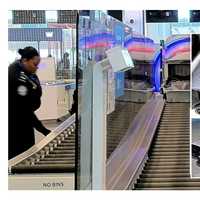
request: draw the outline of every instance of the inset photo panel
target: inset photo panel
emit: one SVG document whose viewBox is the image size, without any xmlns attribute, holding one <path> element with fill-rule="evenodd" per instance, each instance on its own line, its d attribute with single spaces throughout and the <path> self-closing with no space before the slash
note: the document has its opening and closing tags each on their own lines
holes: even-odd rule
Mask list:
<svg viewBox="0 0 200 200">
<path fill-rule="evenodd" d="M 200 177 L 200 130 L 199 132 L 200 124 L 200 34 L 193 34 L 192 37 L 192 106 L 191 115 L 192 121 L 191 119 L 192 124 L 191 139 L 191 174 L 192 178 L 199 177 Z"/>
<path fill-rule="evenodd" d="M 75 123 L 76 104 L 75 100 L 76 74 L 76 54 L 77 10 L 10 10 L 8 21 L 8 53 L 9 57 L 8 64 L 8 89 L 9 96 L 8 111 L 9 115 L 8 122 L 9 126 L 8 137 L 8 188 L 11 190 L 73 190 L 75 186 Z"/>
</svg>

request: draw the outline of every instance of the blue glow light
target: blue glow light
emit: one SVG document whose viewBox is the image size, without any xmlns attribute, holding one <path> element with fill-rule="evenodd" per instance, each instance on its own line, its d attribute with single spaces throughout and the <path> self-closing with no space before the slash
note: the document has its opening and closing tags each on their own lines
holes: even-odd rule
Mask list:
<svg viewBox="0 0 200 200">
<path fill-rule="evenodd" d="M 161 84 L 160 79 L 160 67 L 161 57 L 161 53 L 160 51 L 156 54 L 152 69 L 152 75 L 153 91 L 156 92 L 160 92 L 160 88 Z"/>
</svg>

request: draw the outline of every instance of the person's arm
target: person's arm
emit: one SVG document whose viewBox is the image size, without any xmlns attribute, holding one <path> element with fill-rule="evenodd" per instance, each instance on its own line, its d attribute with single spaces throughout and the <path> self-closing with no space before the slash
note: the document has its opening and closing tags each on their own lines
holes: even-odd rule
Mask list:
<svg viewBox="0 0 200 200">
<path fill-rule="evenodd" d="M 73 95 L 73 102 L 70 110 L 69 111 L 69 112 L 72 116 L 75 112 L 76 114 L 77 109 L 76 111 L 77 107 L 78 95 L 78 91 L 79 90 L 75 89 Z"/>
<path fill-rule="evenodd" d="M 37 117 L 33 112 L 33 124 L 35 129 L 40 132 L 44 134 L 45 136 L 49 134 L 51 131 L 45 127 L 44 126 L 41 121 L 37 118 Z"/>
</svg>

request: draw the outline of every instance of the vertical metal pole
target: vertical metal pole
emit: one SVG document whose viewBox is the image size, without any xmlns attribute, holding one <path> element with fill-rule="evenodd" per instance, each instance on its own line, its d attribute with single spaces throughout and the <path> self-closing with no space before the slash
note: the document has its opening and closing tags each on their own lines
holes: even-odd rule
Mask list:
<svg viewBox="0 0 200 200">
<path fill-rule="evenodd" d="M 160 82 L 162 86 L 163 80 L 163 54 L 164 40 L 160 40 L 160 67 L 161 71 Z"/>
<path fill-rule="evenodd" d="M 76 127 L 75 130 L 75 190 L 78 190 L 79 188 L 78 177 L 78 173 L 80 177 L 80 169 L 79 171 L 78 166 L 80 166 L 80 162 L 78 158 L 79 152 L 79 148 L 80 148 L 78 140 L 78 129 L 81 127 L 78 127 L 78 95 L 79 90 L 78 89 L 78 82 L 80 77 L 78 77 L 79 57 L 79 30 L 79 11 L 77 11 L 76 22 L 76 89 L 77 95 L 75 95 L 76 107 L 76 111 L 75 116 L 76 114 L 75 127 Z"/>
<path fill-rule="evenodd" d="M 146 25 L 145 27 L 146 21 L 146 15 L 145 17 L 146 13 L 143 9 L 142 13 L 142 17 L 143 21 L 142 19 L 143 31 L 143 35 L 146 36 L 145 32 L 146 30 Z"/>
<path fill-rule="evenodd" d="M 38 47 L 38 51 L 40 55 L 40 41 L 37 41 Z"/>
<path fill-rule="evenodd" d="M 63 31 L 61 30 L 62 31 L 61 34 L 60 49 L 61 60 L 63 60 Z"/>
<path fill-rule="evenodd" d="M 91 190 L 92 188 L 92 152 L 93 154 L 92 145 L 93 132 L 92 128 L 93 124 L 93 73 L 94 62 L 90 61 L 88 64 L 84 69 L 83 75 L 84 83 L 81 89 L 82 94 L 81 99 L 81 127 L 79 128 L 81 131 L 80 140 L 80 146 L 78 147 L 80 150 L 80 161 L 79 159 L 80 165 L 80 189 L 83 190 Z"/>
<path fill-rule="evenodd" d="M 105 95 L 104 84 L 106 84 L 104 78 L 104 73 L 103 68 L 99 63 L 95 65 L 94 64 L 93 77 L 93 105 L 92 122 L 93 120 L 92 134 L 93 138 L 92 143 L 92 189 L 97 190 L 101 190 L 105 189 L 106 167 L 106 108 Z"/>
<path fill-rule="evenodd" d="M 72 57 L 73 55 L 72 64 L 72 72 L 74 70 L 75 62 L 73 61 L 75 61 L 74 57 L 75 59 L 75 55 L 74 44 L 74 37 L 73 32 L 74 34 L 73 29 L 71 29 L 71 33 L 72 41 L 71 39 L 72 45 L 71 43 L 72 47 Z M 70 67 L 70 66 L 69 65 L 69 67 Z"/>
<path fill-rule="evenodd" d="M 147 29 L 146 16 L 146 10 L 143 10 L 143 28 L 144 26 L 143 31 L 144 36 L 147 36 Z"/>
</svg>

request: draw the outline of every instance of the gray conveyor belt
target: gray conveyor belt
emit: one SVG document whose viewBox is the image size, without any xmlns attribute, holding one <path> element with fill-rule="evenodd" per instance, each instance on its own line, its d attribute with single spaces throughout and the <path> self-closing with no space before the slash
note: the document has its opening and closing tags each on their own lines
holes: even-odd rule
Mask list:
<svg viewBox="0 0 200 200">
<path fill-rule="evenodd" d="M 107 159 L 115 149 L 121 140 L 122 138 L 126 133 L 131 123 L 136 115 L 140 109 L 144 104 L 145 103 L 127 102 L 129 101 L 122 102 L 124 101 L 116 101 L 115 110 L 115 111 L 108 115 L 107 120 Z"/>
<path fill-rule="evenodd" d="M 55 138 L 46 145 L 40 150 L 36 153 L 32 155 L 24 160 L 11 167 L 11 173 L 53 173 L 74 172 L 75 170 L 75 123 L 73 123 L 63 131 Z"/>
<path fill-rule="evenodd" d="M 166 103 L 165 107 L 160 120 L 151 148 L 149 152 L 149 157 L 138 180 L 133 189 L 140 190 L 179 190 L 200 189 L 200 179 L 190 179 L 190 150 L 189 146 L 190 144 L 189 125 L 190 127 L 189 118 L 189 103 Z"/>
</svg>

